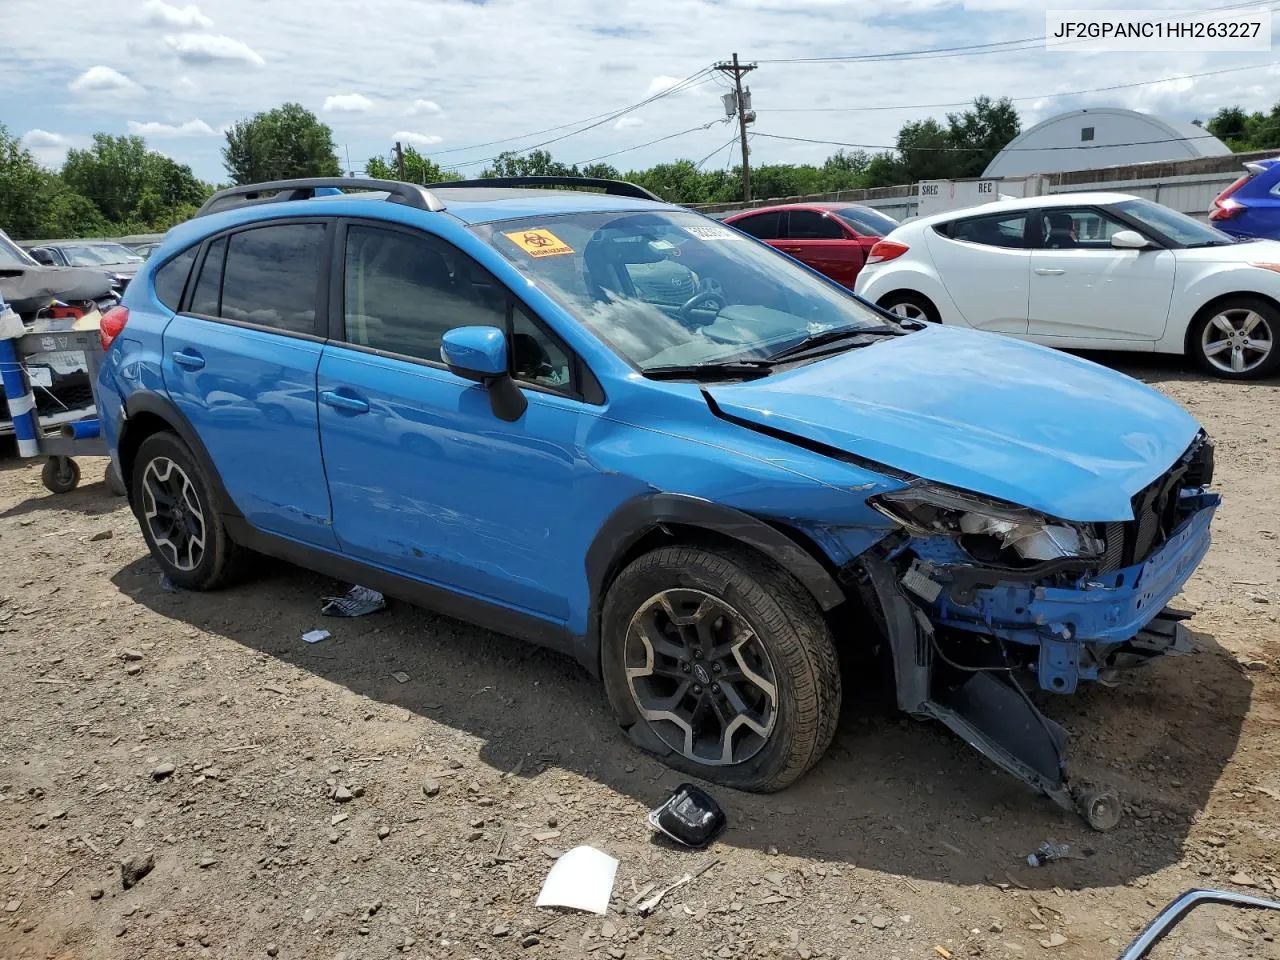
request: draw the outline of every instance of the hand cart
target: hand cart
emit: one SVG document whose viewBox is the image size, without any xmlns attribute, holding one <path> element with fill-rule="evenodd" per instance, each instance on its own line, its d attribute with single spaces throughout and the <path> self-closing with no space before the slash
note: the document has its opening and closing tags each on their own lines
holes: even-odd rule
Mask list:
<svg viewBox="0 0 1280 960">
<path fill-rule="evenodd" d="M 80 469 L 74 458 L 81 456 L 108 456 L 108 450 L 99 428 L 96 393 L 97 379 L 104 354 L 97 329 L 72 329 L 29 332 L 19 317 L 0 302 L 0 383 L 16 435 L 19 457 L 47 457 L 41 480 L 49 491 L 59 494 L 73 491 L 80 482 Z M 33 383 L 28 359 L 40 354 L 68 354 L 82 356 L 95 406 L 83 418 L 51 427 L 40 423 L 35 391 L 48 390 L 49 384 Z M 112 463 L 108 468 L 105 480 L 114 494 L 124 494 L 124 488 Z"/>
</svg>

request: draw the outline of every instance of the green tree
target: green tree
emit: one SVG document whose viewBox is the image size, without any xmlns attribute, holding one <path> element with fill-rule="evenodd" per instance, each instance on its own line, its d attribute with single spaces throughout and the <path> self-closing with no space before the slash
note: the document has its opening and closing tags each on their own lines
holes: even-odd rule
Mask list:
<svg viewBox="0 0 1280 960">
<path fill-rule="evenodd" d="M 331 129 L 298 103 L 287 103 L 280 107 L 237 122 L 226 133 L 227 143 L 222 152 L 226 169 L 235 185 L 281 179 L 307 177 L 339 176 L 341 171 Z"/>
<path fill-rule="evenodd" d="M 914 121 L 903 125 L 896 138 L 896 145 L 900 157 L 897 183 L 931 179 L 947 179 L 957 176 L 958 165 L 949 131 L 932 117 L 921 121 Z"/>
<path fill-rule="evenodd" d="M 578 169 L 554 160 L 549 152 L 540 149 L 524 153 L 513 151 L 506 151 L 495 157 L 491 164 L 480 173 L 480 178 L 487 179 L 501 177 L 534 176 L 580 176 Z"/>
<path fill-rule="evenodd" d="M 86 198 L 72 191 L 58 175 L 42 167 L 4 125 L 0 123 L 0 226 L 16 239 L 45 239 L 103 234 L 108 226 L 97 207 Z"/>
<path fill-rule="evenodd" d="M 995 102 L 985 95 L 975 98 L 973 108 L 962 113 L 947 115 L 949 144 L 957 151 L 949 164 L 955 177 L 978 177 L 999 152 L 1021 132 L 1020 120 L 1011 100 L 1005 97 Z"/>
<path fill-rule="evenodd" d="M 410 146 L 403 149 L 406 181 L 423 185 L 459 179 L 460 175 L 455 171 L 446 169 L 420 154 L 414 147 Z M 367 161 L 365 169 L 367 175 L 373 178 L 395 180 L 400 178 L 395 162 L 382 156 L 374 156 Z"/>
<path fill-rule="evenodd" d="M 1222 140 L 1235 152 L 1272 149 L 1280 146 L 1280 102 L 1267 115 L 1260 112 L 1246 113 L 1240 106 L 1222 107 L 1205 125 L 1208 132 Z"/>
<path fill-rule="evenodd" d="M 148 149 L 143 138 L 136 136 L 115 136 L 98 132 L 90 149 L 69 151 L 61 173 L 62 179 L 70 188 L 93 201 L 105 220 L 127 227 L 138 226 L 143 229 L 164 229 L 186 216 L 209 196 L 211 188 L 197 179 L 189 167 Z"/>
</svg>

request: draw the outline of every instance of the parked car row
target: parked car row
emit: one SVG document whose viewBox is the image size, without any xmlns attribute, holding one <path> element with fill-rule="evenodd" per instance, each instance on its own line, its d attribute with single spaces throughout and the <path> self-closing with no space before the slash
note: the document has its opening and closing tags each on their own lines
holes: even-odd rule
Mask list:
<svg viewBox="0 0 1280 960">
<path fill-rule="evenodd" d="M 1189 644 L 1175 612 L 1164 609 L 1208 550 L 1214 446 L 1188 412 L 1145 385 L 1095 364 L 1015 339 L 882 311 L 740 231 L 656 198 L 632 184 L 596 182 L 605 193 L 564 193 L 565 177 L 436 185 L 331 179 L 232 188 L 215 195 L 194 220 L 174 228 L 100 326 L 107 350 L 98 385 L 102 426 L 151 554 L 173 583 L 201 591 L 231 583 L 248 551 L 263 552 L 567 652 L 598 676 L 628 738 L 680 770 L 741 789 L 779 790 L 816 764 L 833 737 L 841 703 L 842 662 L 888 658 L 902 710 L 949 726 L 996 764 L 1103 829 L 1120 817 L 1115 794 L 1078 792 L 1065 775 L 1066 732 L 1037 709 L 1026 688 L 1061 694 Z M 982 250 L 964 224 L 924 239 Z M 1020 237 L 1043 247 L 1046 220 L 1026 211 Z M 997 299 L 1011 282 L 974 260 Z M 907 254 L 865 268 L 876 275 Z"/>
</svg>

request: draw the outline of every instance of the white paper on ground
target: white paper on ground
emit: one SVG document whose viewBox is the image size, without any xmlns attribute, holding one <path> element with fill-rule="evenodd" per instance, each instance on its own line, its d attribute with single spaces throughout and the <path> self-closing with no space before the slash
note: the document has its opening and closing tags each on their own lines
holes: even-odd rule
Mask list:
<svg viewBox="0 0 1280 960">
<path fill-rule="evenodd" d="M 307 643 L 312 644 L 320 642 L 328 638 L 330 635 L 329 631 L 323 630 L 313 630 L 302 635 L 302 639 Z"/>
<path fill-rule="evenodd" d="M 536 907 L 564 907 L 602 915 L 606 915 L 618 865 L 616 859 L 590 846 L 579 846 L 568 851 L 557 860 L 547 875 L 536 902 Z"/>
</svg>

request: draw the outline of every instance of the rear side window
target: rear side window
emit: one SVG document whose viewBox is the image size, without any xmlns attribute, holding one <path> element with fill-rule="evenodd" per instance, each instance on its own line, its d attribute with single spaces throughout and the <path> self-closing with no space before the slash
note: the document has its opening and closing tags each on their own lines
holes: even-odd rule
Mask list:
<svg viewBox="0 0 1280 960">
<path fill-rule="evenodd" d="M 731 226 L 750 235 L 763 240 L 772 240 L 780 238 L 780 226 L 781 214 L 777 212 L 764 213 L 735 221 Z"/>
<path fill-rule="evenodd" d="M 190 312 L 198 315 L 216 317 L 218 315 L 221 286 L 227 242 L 225 237 L 216 240 L 211 244 L 202 266 L 199 278 L 196 284 L 189 308 Z"/>
<path fill-rule="evenodd" d="M 834 219 L 812 210 L 793 210 L 789 212 L 788 238 L 794 240 L 817 239 L 844 239 L 845 235 L 842 229 Z"/>
<path fill-rule="evenodd" d="M 228 243 L 219 315 L 226 319 L 268 327 L 285 332 L 314 335 L 316 331 L 316 300 L 325 230 L 324 224 L 281 224 L 248 230 L 231 235 Z"/>
<path fill-rule="evenodd" d="M 155 272 L 154 279 L 154 290 L 157 300 L 170 310 L 177 312 L 182 295 L 199 247 L 198 243 L 174 257 Z"/>
<path fill-rule="evenodd" d="M 1026 214 L 1021 213 L 1014 215 L 977 217 L 936 225 L 936 231 L 955 240 L 990 246 L 1017 249 L 1024 249 L 1038 246 L 1028 235 L 1028 220 Z"/>
</svg>

